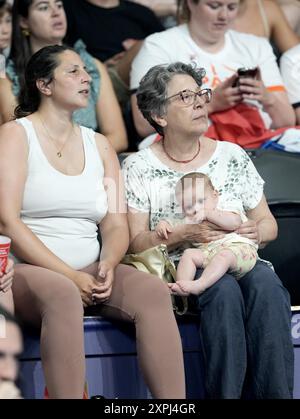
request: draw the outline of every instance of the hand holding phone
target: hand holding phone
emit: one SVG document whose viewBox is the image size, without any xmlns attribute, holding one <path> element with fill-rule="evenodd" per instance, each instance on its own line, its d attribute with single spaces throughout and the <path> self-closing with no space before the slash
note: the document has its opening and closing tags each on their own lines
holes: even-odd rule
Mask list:
<svg viewBox="0 0 300 419">
<path fill-rule="evenodd" d="M 256 78 L 256 77 L 258 73 L 258 67 L 254 67 L 256 68 L 239 68 L 237 71 L 238 76 L 237 77 L 232 86 L 233 87 L 238 87 L 240 78 Z"/>
</svg>

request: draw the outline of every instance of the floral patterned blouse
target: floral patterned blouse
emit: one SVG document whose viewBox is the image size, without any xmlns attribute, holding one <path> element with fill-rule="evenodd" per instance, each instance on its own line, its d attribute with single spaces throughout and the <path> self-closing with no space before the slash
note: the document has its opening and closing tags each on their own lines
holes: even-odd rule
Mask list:
<svg viewBox="0 0 300 419">
<path fill-rule="evenodd" d="M 159 160 L 150 148 L 146 148 L 126 158 L 123 164 L 123 170 L 128 206 L 139 211 L 149 213 L 149 229 L 154 230 L 160 219 L 178 219 L 183 217 L 175 197 L 175 186 L 179 179 L 186 173 L 176 171 L 170 168 Z M 218 141 L 215 151 L 207 162 L 196 170 L 207 175 L 211 180 L 214 186 L 219 193 L 219 201 L 225 207 L 235 207 L 239 212 L 244 213 L 256 207 L 262 198 L 264 181 L 258 173 L 251 160 L 243 149 L 235 144 L 223 141 Z M 184 248 L 177 248 L 169 254 L 175 260 L 180 257 Z"/>
</svg>

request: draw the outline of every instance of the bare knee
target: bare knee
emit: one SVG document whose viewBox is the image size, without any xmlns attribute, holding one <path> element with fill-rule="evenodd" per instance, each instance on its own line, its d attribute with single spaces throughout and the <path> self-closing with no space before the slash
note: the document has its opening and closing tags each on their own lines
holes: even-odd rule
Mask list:
<svg viewBox="0 0 300 419">
<path fill-rule="evenodd" d="M 203 254 L 200 249 L 196 249 L 190 248 L 192 249 L 187 249 L 184 251 L 182 256 L 180 260 L 186 263 L 190 263 L 191 262 L 197 267 L 201 267 L 204 258 Z"/>
<path fill-rule="evenodd" d="M 146 281 L 141 281 L 141 285 L 139 289 L 139 298 L 142 305 L 164 304 L 170 301 L 170 292 L 165 282 L 156 276 L 152 275 L 144 274 L 148 277 Z"/>
<path fill-rule="evenodd" d="M 57 309 L 61 308 L 65 310 L 79 311 L 83 316 L 83 305 L 79 290 L 77 286 L 73 282 L 67 278 L 62 278 L 61 282 L 56 286 L 56 290 L 53 290 L 52 296 L 52 300 L 48 303 Z"/>
</svg>

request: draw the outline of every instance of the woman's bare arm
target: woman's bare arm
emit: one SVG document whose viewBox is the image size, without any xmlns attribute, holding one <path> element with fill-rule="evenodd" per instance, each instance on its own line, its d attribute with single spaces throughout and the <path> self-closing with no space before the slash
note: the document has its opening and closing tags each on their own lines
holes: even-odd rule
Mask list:
<svg viewBox="0 0 300 419">
<path fill-rule="evenodd" d="M 185 242 L 208 242 L 222 238 L 225 235 L 223 231 L 218 230 L 216 226 L 208 222 L 204 222 L 201 224 L 183 224 L 175 226 L 172 232 L 168 234 L 168 239 L 163 239 L 159 237 L 155 231 L 149 231 L 149 214 L 144 212 L 137 211 L 129 207 L 128 214 L 130 237 L 130 252 L 137 253 L 162 243 L 167 245 L 169 250 L 176 247 Z"/>
<path fill-rule="evenodd" d="M 276 221 L 269 208 L 264 194 L 260 202 L 254 209 L 247 211 L 247 216 L 249 220 L 241 225 L 241 227 L 236 231 L 243 236 L 248 238 L 258 243 L 260 248 L 264 247 L 271 241 L 275 240 L 277 236 L 278 232 L 278 227 Z"/>
<path fill-rule="evenodd" d="M 100 228 L 102 240 L 102 246 L 100 260 L 106 260 L 115 268 L 127 251 L 129 244 L 129 233 L 127 217 L 127 209 L 125 201 L 125 196 L 123 179 L 118 159 L 116 154 L 108 140 L 100 134 L 96 134 L 96 140 L 99 152 L 104 164 L 104 184 L 107 195 L 108 211 L 106 215 L 100 223 Z"/>
<path fill-rule="evenodd" d="M 14 116 L 14 110 L 17 105 L 17 100 L 12 91 L 12 85 L 11 81 L 7 78 L 3 79 L 0 78 L 0 119 L 2 124 L 4 123 L 12 120 Z"/>
<path fill-rule="evenodd" d="M 265 2 L 266 8 L 266 12 L 269 18 L 270 23 L 271 37 L 278 49 L 282 53 L 295 46 L 300 42 L 300 38 L 294 31 L 291 27 L 288 21 L 280 7 L 277 3 L 273 1 L 267 0 Z"/>
<path fill-rule="evenodd" d="M 125 151 L 128 147 L 128 143 L 126 131 L 120 107 L 109 76 L 106 69 L 105 65 L 98 60 L 95 60 L 99 72 L 101 76 L 100 92 L 97 104 L 97 111 L 98 123 L 102 134 L 109 139 L 115 151 L 118 152 Z"/>
</svg>

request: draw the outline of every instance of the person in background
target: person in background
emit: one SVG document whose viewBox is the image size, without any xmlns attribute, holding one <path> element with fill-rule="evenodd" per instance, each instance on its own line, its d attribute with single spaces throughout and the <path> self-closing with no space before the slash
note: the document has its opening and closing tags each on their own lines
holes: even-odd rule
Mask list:
<svg viewBox="0 0 300 419">
<path fill-rule="evenodd" d="M 185 398 L 185 383 L 182 347 L 167 285 L 157 278 L 120 263 L 128 248 L 129 240 L 126 205 L 124 198 L 124 188 L 117 155 L 106 137 L 88 128 L 75 124 L 72 117 L 73 111 L 88 105 L 91 77 L 87 72 L 84 63 L 75 51 L 67 46 L 53 45 L 40 49 L 30 58 L 25 71 L 25 84 L 20 96 L 22 100 L 15 112 L 17 119 L 0 126 L 0 232 L 12 239 L 12 251 L 17 260 L 13 285 L 13 294 L 16 312 L 22 321 L 41 328 L 41 354 L 44 373 L 50 398 L 82 398 L 85 374 L 83 330 L 83 307 L 97 306 L 97 313 L 104 317 L 135 323 L 138 360 L 147 385 L 154 398 Z M 98 228 L 101 235 L 101 249 L 98 239 Z"/>
<path fill-rule="evenodd" d="M 170 257 L 177 263 L 184 249 L 196 242 L 206 243 L 225 238 L 226 231 L 214 223 L 205 221 L 200 224 L 178 224 L 169 235 L 168 239 L 161 239 L 154 229 L 161 219 L 179 219 L 181 215 L 175 196 L 175 186 L 182 176 L 191 172 L 201 172 L 210 178 L 224 205 L 230 203 L 241 212 L 245 212 L 248 219 L 235 231 L 240 235 L 254 242 L 261 248 L 277 237 L 277 224 L 267 204 L 263 189 L 264 183 L 246 152 L 239 146 L 226 141 L 216 141 L 206 137 L 209 96 L 201 83 L 205 75 L 204 69 L 180 62 L 153 66 L 143 78 L 137 92 L 138 105 L 144 116 L 162 136 L 162 140 L 126 158 L 123 168 L 128 206 L 128 214 L 130 234 L 130 253 L 137 253 L 162 243 L 167 245 Z M 204 359 L 205 383 L 208 399 L 230 398 L 237 399 L 246 396 L 258 399 L 293 398 L 293 346 L 291 337 L 290 304 L 289 294 L 276 274 L 267 263 L 257 260 L 255 267 L 238 281 L 228 273 L 197 297 L 200 322 L 200 333 Z M 202 274 L 197 269 L 196 279 Z"/>
<path fill-rule="evenodd" d="M 298 36 L 300 36 L 300 4 L 299 0 L 273 0 L 273 1 L 278 3 L 279 4 L 289 23 L 291 27 Z"/>
<path fill-rule="evenodd" d="M 11 6 L 8 2 L 4 0 L 0 0 L 0 54 L 3 54 L 6 58 L 8 55 L 11 41 L 12 29 L 12 15 Z"/>
<path fill-rule="evenodd" d="M 238 12 L 237 18 L 233 21 L 232 28 L 237 31 L 262 36 L 270 40 L 277 50 L 281 54 L 298 44 L 300 40 L 299 36 L 293 30 L 281 9 L 273 0 L 241 0 Z"/>
<path fill-rule="evenodd" d="M 23 347 L 23 341 L 20 327 L 16 320 L 12 315 L 12 314 L 0 306 L 0 399 L 18 399 L 22 398 L 19 390 L 16 385 L 16 381 L 18 377 L 19 366 L 18 363 L 18 357 L 21 355 Z"/>
<path fill-rule="evenodd" d="M 177 0 L 130 0 L 136 3 L 143 5 L 153 10 L 155 13 L 161 20 L 165 28 L 172 27 L 170 26 L 175 26 L 176 22 L 177 8 Z"/>
<path fill-rule="evenodd" d="M 295 110 L 296 117 L 296 121 L 297 125 L 300 125 L 300 44 L 287 51 L 281 56 L 280 63 L 280 68 L 283 80 L 285 84 L 290 102 Z"/>
<path fill-rule="evenodd" d="M 116 92 L 119 102 L 124 110 L 130 97 L 129 87 L 129 75 L 132 61 L 140 48 L 144 38 L 153 33 L 162 31 L 164 28 L 160 21 L 151 9 L 136 3 L 130 1 L 118 0 L 64 0 L 64 6 L 66 11 L 68 22 L 68 41 L 72 44 L 81 38 L 86 45 L 89 53 L 106 64 Z"/>
<path fill-rule="evenodd" d="M 3 122 L 9 121 L 13 115 L 13 110 L 17 104 L 26 64 L 33 53 L 45 46 L 55 44 L 62 44 L 67 30 L 67 23 L 62 1 L 56 0 L 41 1 L 37 0 L 15 0 L 13 8 L 13 28 L 12 47 L 6 69 L 6 79 L 0 80 L 0 112 Z M 98 60 L 88 54 L 83 43 L 79 40 L 73 47 L 80 54 L 92 79 L 88 107 L 74 113 L 74 121 L 95 130 L 100 130 L 111 142 L 117 153 L 126 150 L 128 145 L 126 132 L 120 109 L 109 77 L 105 66 Z"/>
<path fill-rule="evenodd" d="M 295 121 L 294 113 L 286 94 L 274 53 L 268 41 L 263 38 L 234 31 L 229 29 L 237 16 L 241 0 L 220 0 L 216 2 L 209 0 L 183 0 L 182 11 L 186 16 L 187 22 L 158 34 L 154 34 L 147 37 L 141 49 L 133 62 L 131 74 L 131 90 L 137 89 L 141 79 L 153 65 L 178 61 L 189 63 L 195 62 L 206 70 L 206 76 L 203 82 L 205 87 L 213 89 L 212 101 L 208 105 L 208 112 L 214 129 L 218 130 L 225 125 L 226 136 L 217 134 L 213 138 L 226 139 L 237 143 L 245 147 L 261 142 L 260 138 L 271 128 L 278 128 L 294 125 Z M 134 121 L 137 131 L 141 137 L 145 137 L 153 132 L 153 128 L 142 116 L 138 109 L 135 94 L 131 100 Z M 237 70 L 245 67 L 249 69 L 258 68 L 255 76 L 242 77 L 238 79 Z"/>
</svg>

